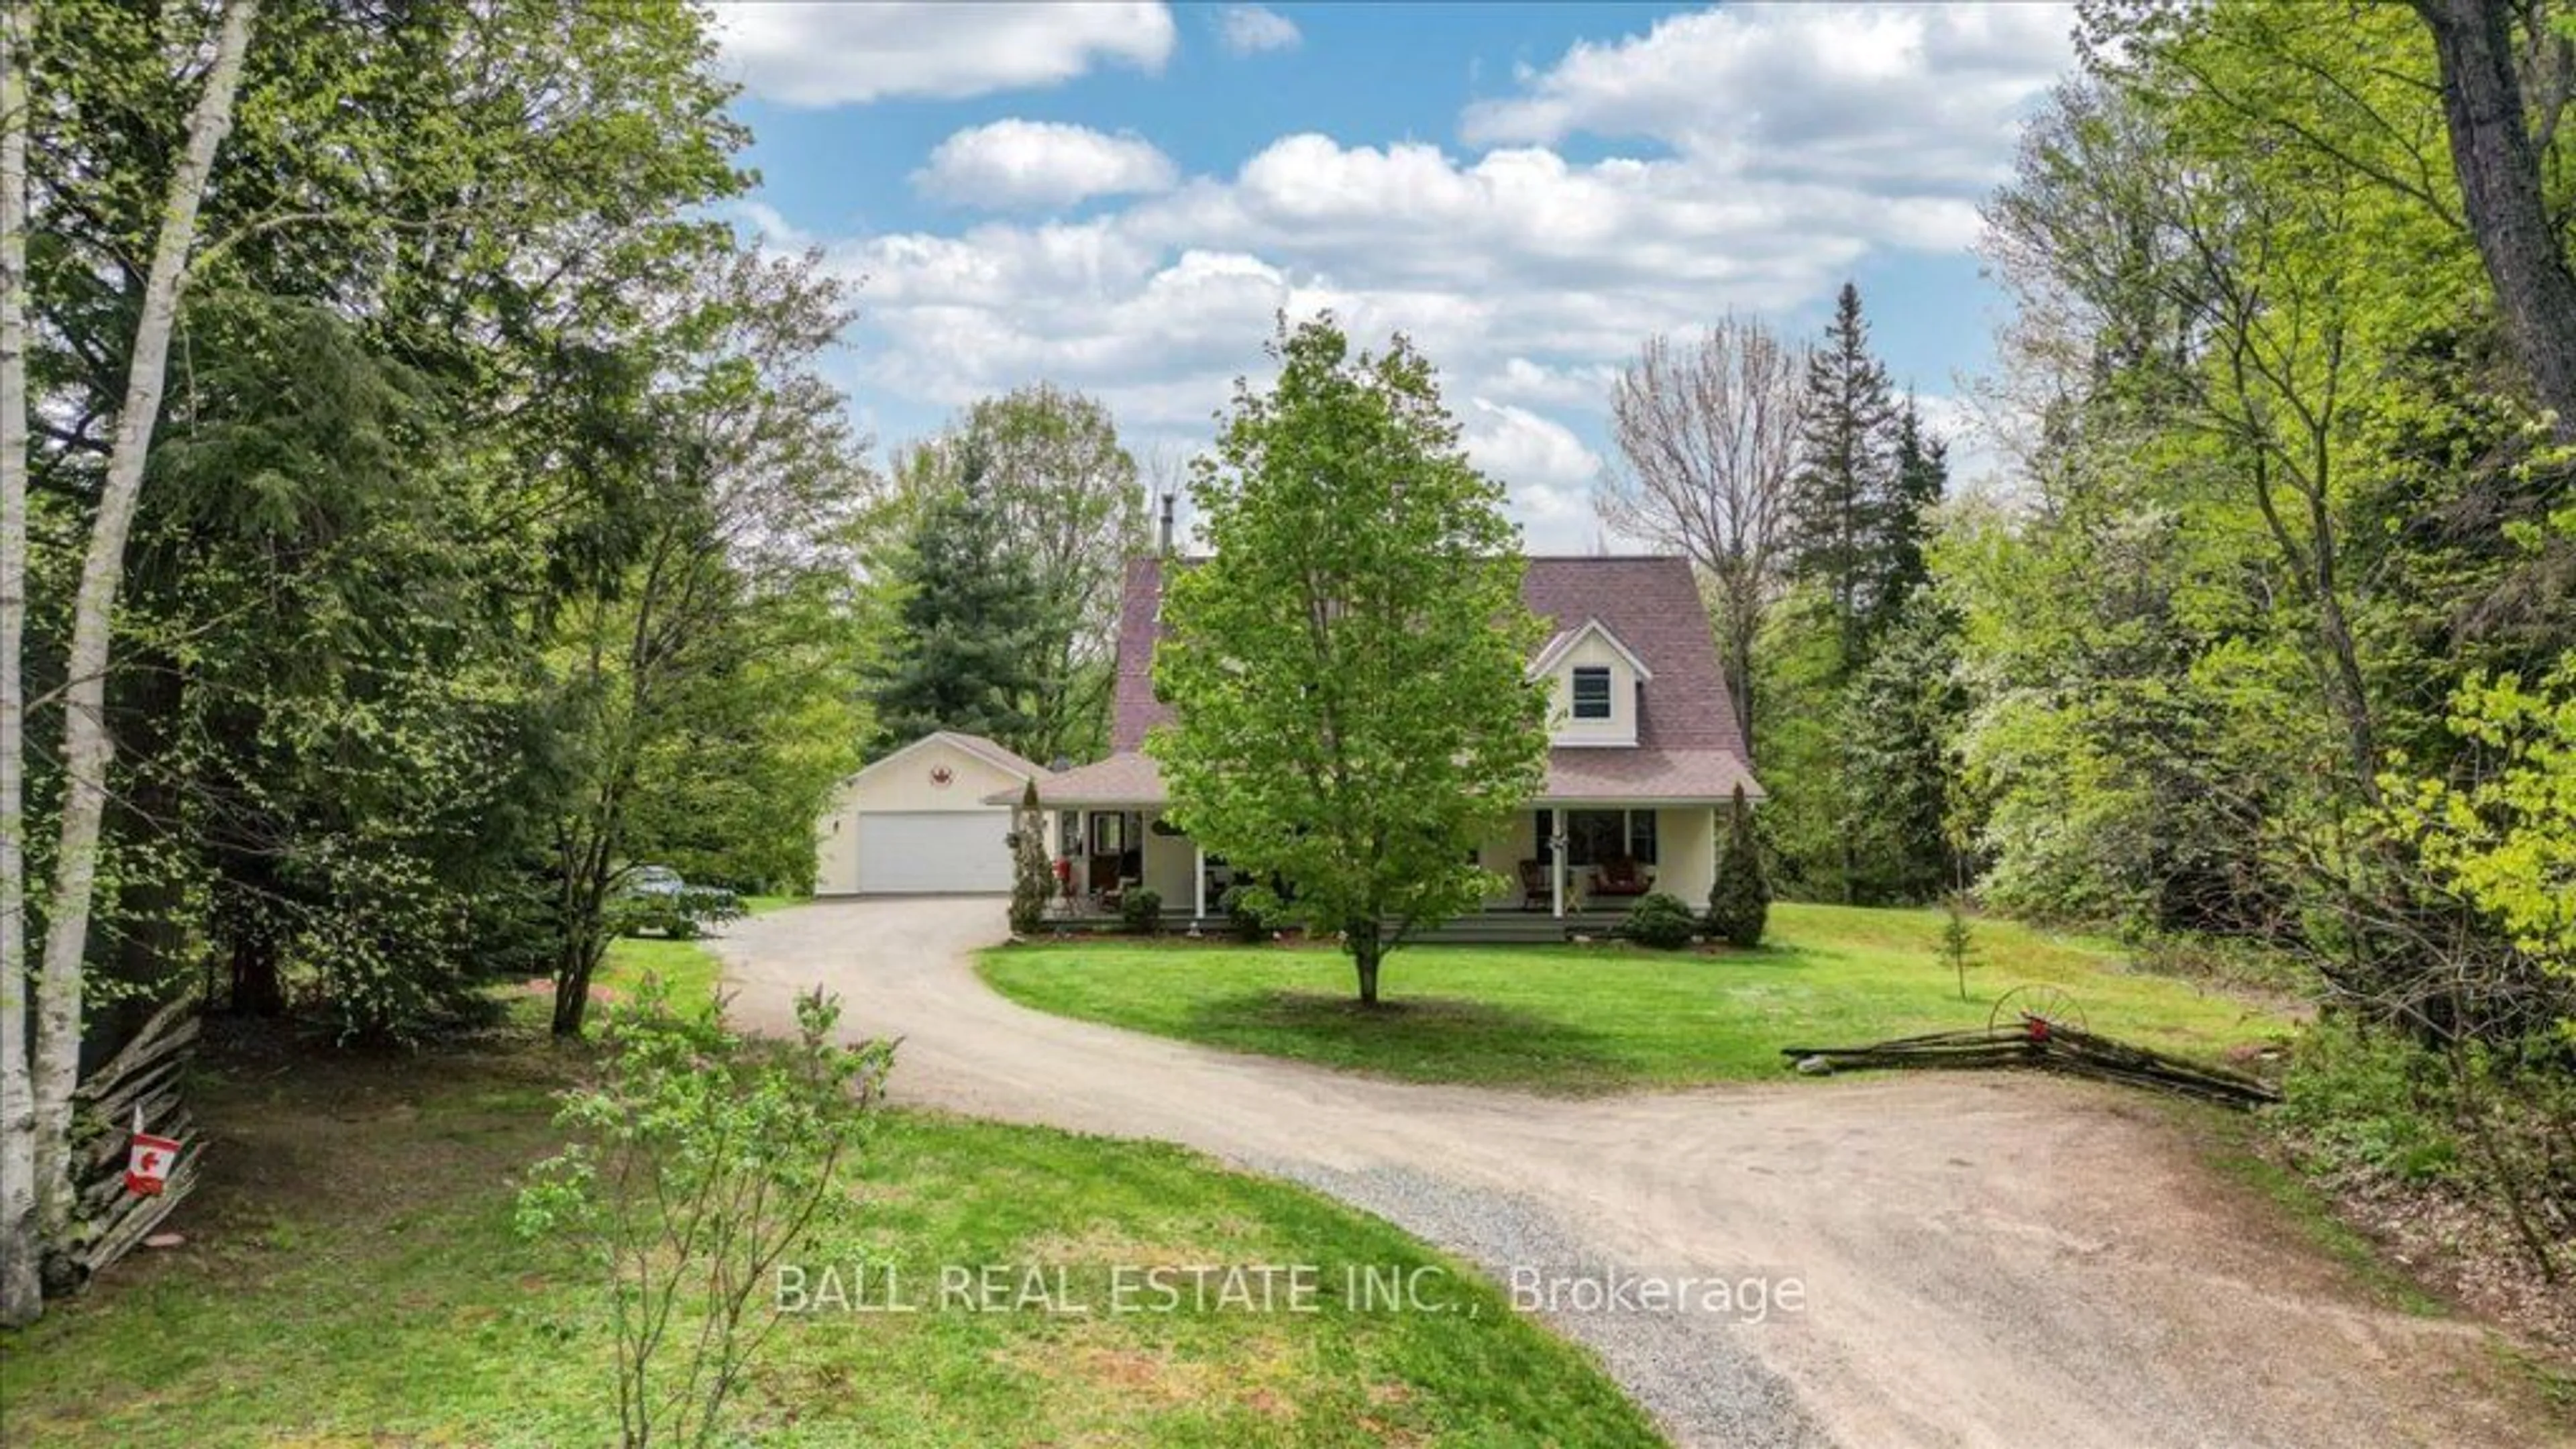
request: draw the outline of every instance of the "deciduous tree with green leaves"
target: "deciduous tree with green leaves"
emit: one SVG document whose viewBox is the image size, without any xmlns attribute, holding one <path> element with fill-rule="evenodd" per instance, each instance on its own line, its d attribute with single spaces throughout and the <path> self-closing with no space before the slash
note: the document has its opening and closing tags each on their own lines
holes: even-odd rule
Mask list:
<svg viewBox="0 0 2576 1449">
<path fill-rule="evenodd" d="M 35 102 L 24 79 L 33 59 L 23 15 L 0 22 L 0 295 L 0 595 L 11 607 L 0 664 L 0 828 L 0 1075 L 0 1323 L 21 1324 L 41 1311 L 40 1253 L 67 1247 L 75 1216 L 72 1123 L 83 1045 L 83 999 L 114 741 L 106 725 L 105 697 L 126 548 L 162 408 L 171 339 L 198 242 L 199 213 L 218 152 L 233 126 L 235 101 L 257 15 L 257 0 L 230 0 L 220 13 L 151 233 L 148 268 L 138 291 L 115 420 L 80 568 L 64 662 L 60 798 L 31 1031 L 23 986 L 30 958 L 26 829 L 21 810 L 27 699 L 22 648 L 28 557 L 29 396 L 25 348 L 31 297 L 26 245 L 31 219 L 25 164 Z"/>
<path fill-rule="evenodd" d="M 678 822 L 642 802 L 675 796 L 717 809 L 708 774 L 760 772 L 792 818 L 810 821 L 853 756 L 834 754 L 858 729 L 846 707 L 859 691 L 830 589 L 856 567 L 847 544 L 872 480 L 860 463 L 842 400 L 811 368 L 848 319 L 838 286 L 805 260 L 743 255 L 706 282 L 672 336 L 630 460 L 635 559 L 562 612 L 549 662 L 552 725 L 570 784 L 554 820 L 557 917 L 555 1033 L 580 1034 L 591 978 L 607 946 L 609 902 L 639 849 L 687 840 Z"/>
<path fill-rule="evenodd" d="M 1340 936 L 1355 965 L 1359 1001 L 1378 1003 L 1381 961 L 1417 928 L 1474 909 L 1496 882 L 1474 863 L 1474 847 L 1535 792 L 1543 778 L 1545 697 L 1525 672 L 1542 627 L 1521 600 L 1522 559 L 1500 486 L 1467 462 L 1430 365 L 1401 335 L 1382 353 L 1355 352 L 1329 315 L 1282 328 L 1271 347 L 1281 375 L 1266 391 L 1241 381 L 1212 456 L 1199 461 L 1190 487 L 1213 558 L 1176 568 L 1166 582 L 1156 682 L 1176 716 L 1146 741 L 1168 784 L 1174 817 L 1204 846 L 1253 878 L 1285 885 L 1252 889 L 1253 909 Z"/>
</svg>

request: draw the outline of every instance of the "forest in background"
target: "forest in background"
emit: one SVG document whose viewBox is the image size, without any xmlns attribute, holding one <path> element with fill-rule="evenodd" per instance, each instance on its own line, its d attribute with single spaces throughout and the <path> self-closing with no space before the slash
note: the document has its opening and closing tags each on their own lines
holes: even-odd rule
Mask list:
<svg viewBox="0 0 2576 1449">
<path fill-rule="evenodd" d="M 153 263 L 202 131 L 182 101 L 207 83 L 225 8 L 68 1 L 12 15 L 16 216 L 13 464 L 25 576 L 9 578 L 12 849 L 11 973 L 57 935 L 89 988 L 51 1037 L 103 1046 L 153 1002 L 201 982 L 214 1003 L 314 1022 L 329 1039 L 421 1039 L 477 1018 L 496 976 L 551 976 L 561 1032 L 577 1034 L 623 872 L 649 858 L 710 881 L 793 889 L 808 873 L 815 807 L 870 746 L 935 721 L 986 731 L 1043 760 L 1097 749 L 1119 557 L 1146 542 L 1145 490 L 1100 405 L 1042 385 L 979 405 L 878 478 L 822 365 L 853 300 L 812 258 L 764 256 L 715 216 L 752 186 L 701 12 L 685 4 L 278 7 L 262 11 L 201 190 L 181 309 Z M 2081 6 L 2083 65 L 2027 125 L 2013 178 L 1988 203 L 1987 259 L 2014 304 L 1983 410 L 2012 462 L 2005 488 L 1960 497 L 1939 439 L 1873 356 L 1857 291 L 1812 344 L 1741 318 L 1644 347 L 1611 400 L 1622 470 L 1600 500 L 1614 526 L 1696 558 L 1762 776 L 1774 877 L 1799 896 L 1889 904 L 1961 897 L 2012 915 L 2116 929 L 2159 964 L 2265 975 L 2325 1007 L 2292 1078 L 2291 1123 L 2326 1170 L 2475 1196 L 2544 1278 L 2565 1270 L 2576 1217 L 2571 971 L 2576 969 L 2576 139 L 2576 13 L 2562 0 L 2311 7 L 2122 0 Z M 134 380 L 157 316 L 168 357 L 147 448 L 129 446 Z M 54 829 L 83 788 L 105 813 L 95 851 Z M 109 532 L 122 574 L 112 610 L 93 609 L 88 574 Z M 89 691 L 113 762 L 76 774 Z M 113 668 L 78 668 L 87 617 L 113 648 Z M 98 888 L 49 891 L 77 863 Z"/>
<path fill-rule="evenodd" d="M 1985 258 L 2013 304 L 1980 405 L 2008 463 L 1995 487 L 1948 497 L 1944 451 L 1871 354 L 1856 291 L 1812 344 L 1744 318 L 1646 346 L 1619 379 L 1612 411 L 1623 462 L 1598 496 L 1605 522 L 1698 559 L 1769 799 L 1761 823 L 1787 893 L 1871 904 L 1957 899 L 2023 918 L 2113 929 L 2156 965 L 2252 978 L 2313 997 L 2325 1018 L 2300 1051 L 2288 1117 L 2311 1164 L 2370 1190 L 2389 1183 L 2475 1197 L 2543 1281 L 2576 1265 L 2576 489 L 2576 290 L 2568 265 L 2576 197 L 2576 10 L 2558 3 L 2296 6 L 2097 0 L 2080 7 L 2080 65 L 2025 125 L 2013 176 L 1986 204 Z"/>
</svg>

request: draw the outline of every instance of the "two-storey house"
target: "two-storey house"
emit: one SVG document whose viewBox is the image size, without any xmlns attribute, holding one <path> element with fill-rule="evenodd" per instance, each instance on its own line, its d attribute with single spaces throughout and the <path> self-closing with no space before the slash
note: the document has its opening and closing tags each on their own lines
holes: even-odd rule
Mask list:
<svg viewBox="0 0 2576 1449">
<path fill-rule="evenodd" d="M 1719 815 L 1738 786 L 1759 797 L 1692 571 L 1684 559 L 1659 557 L 1538 557 L 1528 561 L 1524 600 L 1551 632 L 1528 666 L 1553 698 L 1546 780 L 1541 792 L 1480 850 L 1480 863 L 1505 883 L 1486 909 L 1565 918 L 1581 910 L 1618 906 L 1652 888 L 1697 904 L 1711 888 Z M 1231 871 L 1163 817 L 1169 803 L 1156 765 L 1141 749 L 1148 732 L 1171 717 L 1151 685 L 1165 560 L 1145 558 L 1128 566 L 1116 663 L 1112 755 L 1091 765 L 1036 777 L 1041 801 L 1055 814 L 1050 833 L 1077 895 L 1099 900 L 1141 885 L 1160 895 L 1167 917 L 1205 920 L 1217 914 Z M 987 802 L 999 806 L 1017 797 L 998 791 Z"/>
</svg>

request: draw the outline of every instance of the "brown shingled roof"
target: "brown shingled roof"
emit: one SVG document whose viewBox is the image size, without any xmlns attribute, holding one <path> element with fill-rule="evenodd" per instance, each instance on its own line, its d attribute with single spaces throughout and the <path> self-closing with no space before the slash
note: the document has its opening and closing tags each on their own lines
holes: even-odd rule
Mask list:
<svg viewBox="0 0 2576 1449">
<path fill-rule="evenodd" d="M 1566 747 L 1550 749 L 1544 785 L 1532 803 L 1609 804 L 1650 801 L 1720 803 L 1740 784 L 1751 799 L 1763 798 L 1762 788 L 1733 751 L 1605 747 Z M 1037 777 L 1041 803 L 1050 808 L 1154 808 L 1169 802 L 1155 761 L 1139 752 L 1122 752 L 1074 770 Z M 984 797 L 988 805 L 1017 805 L 1019 793 L 1007 790 Z"/>
<path fill-rule="evenodd" d="M 1764 791 L 1735 751 L 1606 747 L 1552 748 L 1539 802 L 1593 803 L 1606 804 L 1629 801 L 1724 802 L 1740 784 L 1750 799 L 1763 799 Z"/>
<path fill-rule="evenodd" d="M 1596 618 L 1645 663 L 1655 678 L 1645 689 L 1639 727 L 1638 750 L 1731 752 L 1740 763 L 1747 753 L 1718 662 L 1712 631 L 1688 560 L 1677 557 L 1534 557 L 1527 562 L 1523 599 L 1554 633 Z M 1151 726 L 1170 718 L 1170 709 L 1152 698 L 1151 655 L 1159 630 L 1160 559 L 1131 559 L 1126 575 L 1116 666 L 1112 750 L 1137 750 Z M 1624 753 L 1614 747 L 1593 753 Z"/>
<path fill-rule="evenodd" d="M 1050 807 L 1084 807 L 1160 805 L 1167 799 L 1156 762 L 1139 752 L 1127 751 L 1068 771 L 1037 776 L 1041 804 Z M 996 805 L 1018 804 L 1019 793 L 1007 791 L 985 797 L 984 803 Z"/>
</svg>

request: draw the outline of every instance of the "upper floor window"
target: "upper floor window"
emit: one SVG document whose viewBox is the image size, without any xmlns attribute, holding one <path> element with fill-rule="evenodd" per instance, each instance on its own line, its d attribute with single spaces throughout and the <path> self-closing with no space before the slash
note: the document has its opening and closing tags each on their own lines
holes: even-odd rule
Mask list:
<svg viewBox="0 0 2576 1449">
<path fill-rule="evenodd" d="M 1611 670 L 1605 666 L 1579 666 L 1572 670 L 1572 717 L 1577 720 L 1604 721 L 1612 718 Z"/>
</svg>

